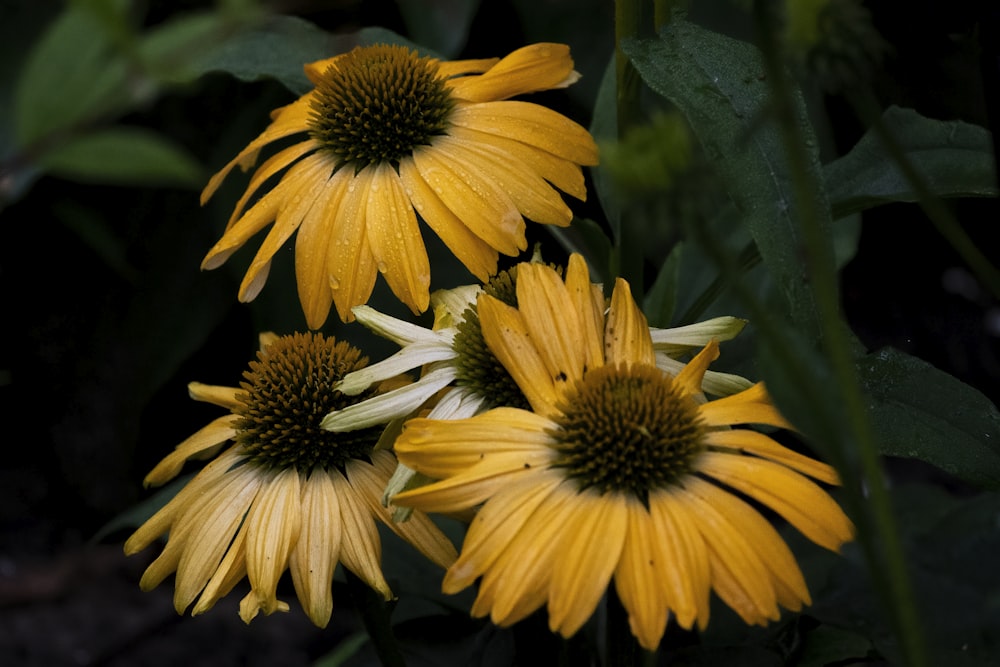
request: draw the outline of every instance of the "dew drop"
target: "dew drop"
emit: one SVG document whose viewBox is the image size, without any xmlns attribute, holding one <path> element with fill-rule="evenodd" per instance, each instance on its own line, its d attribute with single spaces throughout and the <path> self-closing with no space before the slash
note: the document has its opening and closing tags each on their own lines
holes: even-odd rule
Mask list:
<svg viewBox="0 0 1000 667">
<path fill-rule="evenodd" d="M 331 277 L 329 281 L 330 288 L 335 291 L 340 289 L 340 280 L 335 277 Z"/>
<path fill-rule="evenodd" d="M 378 271 L 383 274 L 387 272 L 388 268 L 387 262 L 379 260 L 377 264 Z"/>
</svg>

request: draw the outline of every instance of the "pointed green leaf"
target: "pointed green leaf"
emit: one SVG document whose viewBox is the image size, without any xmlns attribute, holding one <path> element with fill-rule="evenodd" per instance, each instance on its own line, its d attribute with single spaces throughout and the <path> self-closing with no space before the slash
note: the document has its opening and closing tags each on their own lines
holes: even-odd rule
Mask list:
<svg viewBox="0 0 1000 667">
<path fill-rule="evenodd" d="M 862 358 L 859 363 L 859 371 L 862 382 L 870 397 L 873 423 L 880 441 L 882 454 L 923 460 L 971 484 L 994 490 L 1000 489 L 1000 414 L 995 406 L 979 391 L 923 361 L 892 348 L 886 348 Z"/>
<path fill-rule="evenodd" d="M 164 137 L 144 129 L 123 127 L 115 127 L 84 135 L 53 148 L 40 159 L 41 165 L 53 173 L 65 178 L 87 182 L 129 185 L 168 185 L 192 187 L 199 187 L 203 180 L 202 167 L 185 151 Z"/>
<path fill-rule="evenodd" d="M 791 179 L 779 128 L 768 113 L 769 90 L 760 53 L 753 45 L 700 27 L 684 20 L 673 21 L 663 29 L 659 38 L 623 40 L 622 47 L 648 86 L 675 105 L 685 115 L 758 246 L 761 257 L 786 299 L 795 324 L 819 337 L 812 292 L 803 277 L 801 237 Z M 810 162 L 808 167 L 819 180 L 820 173 L 817 144 L 801 93 L 794 92 L 795 121 L 805 139 Z M 831 236 L 829 220 L 820 220 L 825 235 Z M 819 202 L 821 210 L 826 210 L 825 202 Z M 824 246 L 832 249 L 832 238 Z"/>
<path fill-rule="evenodd" d="M 883 115 L 884 124 L 900 143 L 908 160 L 923 177 L 932 193 L 940 197 L 995 197 L 999 195 L 990 132 L 982 127 L 960 121 L 944 121 L 923 117 L 914 110 L 891 106 Z M 838 218 L 879 205 L 892 202 L 914 202 L 919 199 L 905 176 L 889 155 L 874 131 L 869 131 L 848 153 L 824 167 L 823 172 L 834 217 Z"/>
</svg>

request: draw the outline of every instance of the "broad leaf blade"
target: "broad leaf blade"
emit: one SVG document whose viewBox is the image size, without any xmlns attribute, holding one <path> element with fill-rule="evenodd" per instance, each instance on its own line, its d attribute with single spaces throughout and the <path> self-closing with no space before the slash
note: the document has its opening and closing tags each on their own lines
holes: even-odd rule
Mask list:
<svg viewBox="0 0 1000 667">
<path fill-rule="evenodd" d="M 1000 414 L 995 406 L 980 392 L 921 360 L 891 348 L 886 348 L 860 359 L 859 371 L 862 382 L 871 398 L 873 421 L 884 455 L 918 459 L 931 464 L 971 484 L 993 490 L 1000 489 Z"/>
<path fill-rule="evenodd" d="M 923 117 L 914 110 L 892 106 L 883 115 L 884 124 L 900 143 L 908 160 L 923 177 L 932 193 L 940 197 L 995 197 L 999 195 L 990 132 L 981 127 L 960 121 L 942 121 Z M 891 157 L 874 131 L 869 131 L 847 154 L 825 166 L 823 172 L 834 217 L 838 218 L 882 204 L 894 202 L 916 202 L 918 197 L 908 180 Z"/>
<path fill-rule="evenodd" d="M 757 245 L 763 261 L 788 301 L 789 310 L 796 325 L 818 338 L 819 330 L 811 291 L 803 276 L 801 253 L 803 248 L 791 178 L 779 129 L 768 114 L 769 89 L 760 55 L 755 46 L 703 28 L 681 19 L 666 26 L 658 39 L 624 39 L 622 47 L 648 86 L 674 104 L 684 114 L 699 139 Z M 796 118 L 810 158 L 809 168 L 819 180 L 820 172 L 816 139 L 801 94 L 794 94 Z M 833 248 L 829 219 L 821 221 L 828 248 Z M 826 210 L 825 202 L 819 202 L 821 210 Z"/>
</svg>

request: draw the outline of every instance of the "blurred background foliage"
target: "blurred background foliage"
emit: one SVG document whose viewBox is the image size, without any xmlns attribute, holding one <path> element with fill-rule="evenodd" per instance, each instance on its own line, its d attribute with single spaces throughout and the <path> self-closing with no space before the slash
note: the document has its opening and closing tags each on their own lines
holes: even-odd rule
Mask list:
<svg viewBox="0 0 1000 667">
<path fill-rule="evenodd" d="M 864 502 L 866 488 L 838 392 L 837 368 L 814 344 L 828 334 L 803 272 L 793 186 L 799 176 L 778 160 L 783 138 L 758 112 L 773 82 L 754 49 L 753 2 L 699 2 L 661 38 L 645 33 L 622 45 L 642 85 L 637 119 L 619 137 L 614 92 L 615 4 L 606 0 L 400 0 L 178 1 L 75 0 L 66 3 L 1 0 L 0 13 L 0 281 L 4 324 L 0 333 L 0 401 L 8 424 L 0 480 L 0 551 L 6 559 L 47 558 L 93 539 L 113 544 L 150 507 L 140 479 L 178 442 L 216 416 L 214 409 L 187 399 L 188 381 L 233 385 L 252 356 L 260 330 L 303 330 L 288 251 L 277 257 L 267 286 L 253 304 L 237 304 L 235 291 L 254 249 L 241 250 L 219 271 L 199 272 L 200 260 L 218 237 L 244 182 L 234 176 L 204 209 L 197 196 L 208 177 L 265 127 L 270 111 L 309 89 L 301 65 L 370 41 L 403 39 L 446 58 L 499 56 L 534 40 L 569 43 L 582 79 L 571 88 L 535 96 L 590 128 L 602 143 L 602 166 L 594 171 L 587 203 L 571 202 L 578 219 L 569 231 L 529 228 L 529 242 L 543 242 L 547 259 L 582 250 L 604 281 L 621 272 L 643 296 L 651 323 L 665 327 L 725 313 L 751 319 L 747 332 L 724 348 L 719 368 L 766 380 L 820 453 L 847 473 L 846 506 Z M 858 3 L 832 1 L 835 31 L 819 42 L 803 15 L 823 3 L 789 3 L 786 43 L 796 86 L 791 111 L 814 156 L 806 177 L 822 189 L 818 197 L 857 379 L 873 430 L 929 654 L 952 665 L 986 665 L 1000 650 L 1000 576 L 988 565 L 1000 546 L 1000 302 L 992 277 L 998 208 L 995 149 L 1000 81 L 996 47 L 1000 17 L 984 3 L 881 0 Z M 701 643 L 667 633 L 671 664 L 819 665 L 900 659 L 908 654 L 880 588 L 878 525 L 854 514 L 863 537 L 840 558 L 790 540 L 812 588 L 815 605 L 766 629 L 747 629 L 720 607 Z M 464 618 L 463 600 L 438 595 L 435 575 L 387 547 L 387 571 L 420 601 L 399 603 L 397 634 L 426 653 L 429 663 L 509 664 L 531 633 L 531 624 L 507 633 Z M 362 634 L 328 654 L 342 637 L 328 635 L 306 653 L 323 664 L 362 664 L 371 659 Z M 445 250 L 428 237 L 435 289 L 473 281 Z M 375 360 L 394 350 L 355 326 L 330 322 L 324 330 L 360 343 Z M 372 305 L 397 316 L 408 316 L 379 283 Z M 956 238 L 965 238 L 987 264 L 979 267 Z M 697 53 L 704 68 L 670 66 Z M 706 105 L 710 95 L 720 95 L 728 105 Z M 911 166 L 927 188 L 914 187 Z M 814 392 L 796 391 L 803 377 Z M 879 125 L 897 141 L 886 145 Z"/>
</svg>

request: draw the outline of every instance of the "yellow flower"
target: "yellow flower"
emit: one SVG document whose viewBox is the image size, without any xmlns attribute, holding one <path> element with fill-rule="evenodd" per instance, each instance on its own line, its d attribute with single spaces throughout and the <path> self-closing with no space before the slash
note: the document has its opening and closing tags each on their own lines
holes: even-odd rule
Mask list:
<svg viewBox="0 0 1000 667">
<path fill-rule="evenodd" d="M 426 310 L 429 300 L 430 268 L 416 213 L 470 271 L 483 282 L 497 270 L 498 253 L 514 256 L 526 248 L 524 216 L 541 224 L 568 225 L 573 215 L 555 188 L 582 200 L 587 196 L 581 166 L 597 164 L 597 146 L 584 128 L 560 114 L 536 104 L 508 99 L 514 96 L 568 86 L 579 78 L 566 45 L 543 43 L 521 48 L 502 59 L 445 61 L 419 56 L 407 47 L 386 45 L 358 47 L 350 52 L 305 66 L 315 88 L 288 106 L 275 110 L 270 126 L 212 178 L 202 194 L 203 204 L 237 164 L 245 170 L 254 164 L 263 146 L 305 132 L 308 137 L 283 149 L 260 165 L 234 210 L 224 235 L 203 260 L 202 269 L 217 268 L 252 236 L 274 222 L 238 290 L 240 301 L 252 301 L 264 285 L 273 256 L 297 229 L 295 267 L 300 300 L 309 326 L 316 329 L 326 321 L 332 301 L 343 321 L 351 319 L 351 307 L 367 302 L 379 272 L 399 299 L 417 313 Z M 287 168 L 279 183 L 247 209 L 248 200 L 272 177 Z"/>
<path fill-rule="evenodd" d="M 651 650 L 658 646 L 670 614 L 684 628 L 707 626 L 711 590 L 751 625 L 779 618 L 779 605 L 795 611 L 811 601 L 796 559 L 773 526 L 742 495 L 774 511 L 816 543 L 834 551 L 853 536 L 853 526 L 833 499 L 807 476 L 835 485 L 838 480 L 833 468 L 786 448 L 759 431 L 733 427 L 744 423 L 787 427 L 761 384 L 718 400 L 705 401 L 701 386 L 708 364 L 718 356 L 718 344 L 711 342 L 675 376 L 659 368 L 646 320 L 632 299 L 627 282 L 617 280 L 608 311 L 592 291 L 585 263 L 574 255 L 563 280 L 544 264 L 519 264 L 516 309 L 485 294 L 479 298 L 478 309 L 486 342 L 521 388 L 533 409 L 497 408 L 463 420 L 410 419 L 394 446 L 401 464 L 440 481 L 395 495 L 393 503 L 431 512 L 456 513 L 478 507 L 457 560 L 442 582 L 445 593 L 456 593 L 482 577 L 472 613 L 509 626 L 547 603 L 550 628 L 568 638 L 593 614 L 612 578 L 640 645 Z"/>
<path fill-rule="evenodd" d="M 424 513 L 416 512 L 406 524 L 395 524 L 381 503 L 381 492 L 396 466 L 394 455 L 376 448 L 382 429 L 369 429 L 337 434 L 319 429 L 320 418 L 332 409 L 354 401 L 333 388 L 343 375 L 366 364 L 357 349 L 318 334 L 299 334 L 278 338 L 272 334 L 261 336 L 261 349 L 239 388 L 190 384 L 191 397 L 227 408 L 231 413 L 218 418 L 183 442 L 147 475 L 146 485 L 159 485 L 174 477 L 189 458 L 214 458 L 179 493 L 126 541 L 125 552 L 134 555 L 164 533 L 170 533 L 165 548 L 144 574 L 139 585 L 149 591 L 176 570 L 174 605 L 180 614 L 193 603 L 192 615 L 204 613 L 246 576 L 252 588 L 240 604 L 240 615 L 247 623 L 262 610 L 266 615 L 289 606 L 277 598 L 276 587 L 285 569 L 289 570 L 298 599 L 312 622 L 325 628 L 332 612 L 332 579 L 338 562 L 388 599 L 392 594 L 381 570 L 381 545 L 375 520 L 379 519 L 442 568 L 452 564 L 456 555 L 454 547 Z"/>
</svg>

